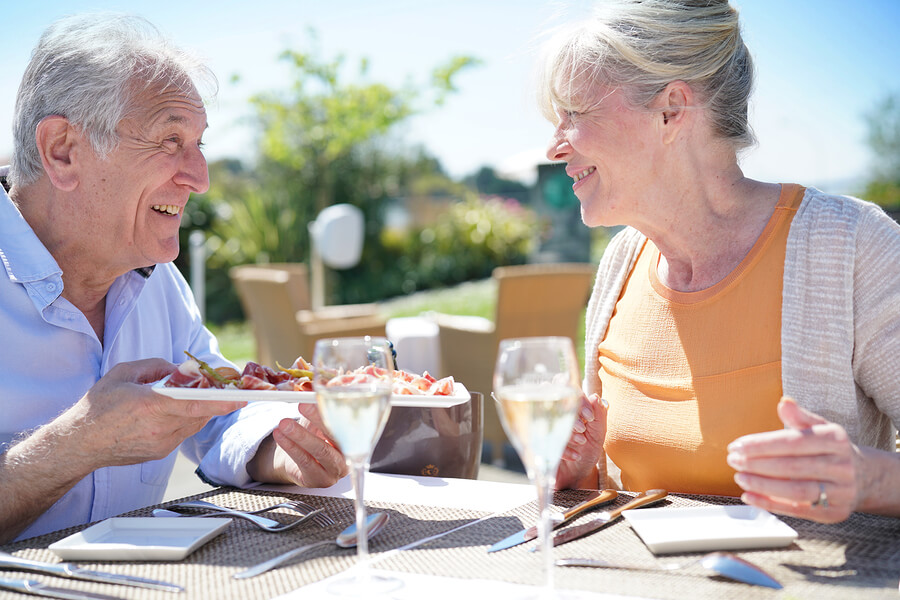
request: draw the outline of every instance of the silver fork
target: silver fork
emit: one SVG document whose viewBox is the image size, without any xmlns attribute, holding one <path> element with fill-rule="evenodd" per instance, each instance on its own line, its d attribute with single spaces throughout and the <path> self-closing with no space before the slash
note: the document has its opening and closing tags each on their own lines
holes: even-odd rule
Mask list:
<svg viewBox="0 0 900 600">
<path fill-rule="evenodd" d="M 248 514 L 257 515 L 278 508 L 288 508 L 305 516 L 311 513 L 315 513 L 313 520 L 321 526 L 326 527 L 334 524 L 334 520 L 331 517 L 324 513 L 324 509 L 318 509 L 304 502 L 297 500 L 293 500 L 251 511 L 240 511 Z M 231 512 L 236 510 L 201 500 L 194 500 L 174 505 L 173 508 L 182 508 L 205 509 L 221 512 Z"/>
<path fill-rule="evenodd" d="M 217 513 L 247 520 L 258 526 L 259 528 L 269 532 L 281 532 L 290 530 L 313 518 L 322 512 L 324 508 L 319 509 L 309 513 L 292 522 L 285 524 L 263 517 L 244 512 L 219 508 Z M 186 517 L 190 516 L 199 517 L 213 517 L 217 515 L 210 513 L 196 515 L 190 515 L 173 510 L 163 509 L 159 508 L 152 511 L 153 517 Z M 170 506 L 170 508 L 178 508 L 178 506 Z"/>
<path fill-rule="evenodd" d="M 304 515 L 318 510 L 311 505 L 299 500 L 289 500 L 270 507 L 263 508 L 256 511 L 252 511 L 252 514 L 257 514 L 278 508 L 287 508 Z M 318 512 L 313 520 L 323 527 L 331 526 L 336 522 L 323 510 Z"/>
</svg>

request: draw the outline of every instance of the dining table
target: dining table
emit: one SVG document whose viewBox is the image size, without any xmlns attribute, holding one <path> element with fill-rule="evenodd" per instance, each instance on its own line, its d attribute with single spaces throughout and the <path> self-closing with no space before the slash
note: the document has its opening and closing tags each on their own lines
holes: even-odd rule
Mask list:
<svg viewBox="0 0 900 600">
<path fill-rule="evenodd" d="M 645 565 L 646 569 L 559 567 L 554 568 L 555 587 L 567 598 L 591 600 L 633 598 L 667 600 L 696 599 L 771 599 L 796 600 L 897 599 L 900 595 L 900 519 L 856 512 L 843 523 L 825 524 L 783 516 L 776 517 L 798 534 L 788 545 L 738 550 L 734 553 L 767 571 L 784 587 L 777 589 L 737 582 L 708 571 L 695 561 L 702 551 L 655 555 L 627 519 L 619 518 L 594 533 L 554 548 L 554 559 L 589 558 Z M 535 593 L 543 583 L 542 559 L 537 539 L 497 552 L 487 552 L 494 543 L 537 522 L 536 490 L 530 485 L 490 481 L 368 473 L 365 479 L 364 497 L 368 512 L 388 512 L 388 525 L 368 541 L 372 570 L 392 574 L 404 584 L 387 597 L 400 599 L 469 598 L 513 598 Z M 221 532 L 179 560 L 143 560 L 118 557 L 72 561 L 81 567 L 166 581 L 185 588 L 179 593 L 61 578 L 11 570 L 0 572 L 2 577 L 35 579 L 54 587 L 137 600 L 217 599 L 251 600 L 327 598 L 329 582 L 353 572 L 357 550 L 325 543 L 266 573 L 247 579 L 234 579 L 234 574 L 291 549 L 311 542 L 331 540 L 354 521 L 353 491 L 348 477 L 330 488 L 318 489 L 266 485 L 248 489 L 223 487 L 127 513 L 121 516 L 152 518 L 153 510 L 196 498 L 248 512 L 297 498 L 331 515 L 335 524 L 324 526 L 311 521 L 283 533 L 269 533 L 242 519 L 233 519 Z M 63 561 L 49 546 L 90 527 L 86 524 L 3 545 L 0 549 L 15 556 L 54 563 Z M 742 505 L 738 498 L 671 493 L 652 507 L 662 510 Z M 597 493 L 589 490 L 564 490 L 554 493 L 552 508 L 562 511 Z M 611 504 L 581 514 L 556 531 L 592 520 L 601 510 L 622 505 L 637 494 L 622 491 Z M 687 566 L 671 571 L 654 571 L 653 566 L 676 561 Z M 298 515 L 274 510 L 265 515 L 286 522 Z M 30 596 L 0 591 L 0 598 L 25 598 Z"/>
</svg>

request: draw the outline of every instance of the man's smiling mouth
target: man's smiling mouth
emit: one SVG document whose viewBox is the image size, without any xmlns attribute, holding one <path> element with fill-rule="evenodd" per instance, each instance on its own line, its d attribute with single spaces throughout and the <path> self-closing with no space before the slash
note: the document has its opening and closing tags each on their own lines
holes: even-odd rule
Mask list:
<svg viewBox="0 0 900 600">
<path fill-rule="evenodd" d="M 156 211 L 162 213 L 169 215 L 176 215 L 180 213 L 181 207 L 174 205 L 153 205 L 151 208 Z"/>
<path fill-rule="evenodd" d="M 589 175 L 597 169 L 594 167 L 590 167 L 577 174 L 573 178 L 576 183 Z"/>
</svg>

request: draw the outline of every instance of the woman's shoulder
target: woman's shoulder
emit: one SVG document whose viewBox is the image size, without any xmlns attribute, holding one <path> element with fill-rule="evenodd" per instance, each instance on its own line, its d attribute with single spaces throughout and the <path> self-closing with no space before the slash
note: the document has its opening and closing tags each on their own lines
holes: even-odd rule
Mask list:
<svg viewBox="0 0 900 600">
<path fill-rule="evenodd" d="M 827 193 L 813 187 L 807 187 L 797 214 L 819 219 L 828 218 L 854 221 L 869 217 L 891 220 L 881 207 L 874 203 L 849 195 Z"/>
<path fill-rule="evenodd" d="M 800 206 L 792 222 L 788 242 L 788 251 L 798 256 L 806 255 L 821 260 L 825 257 L 847 262 L 853 255 L 866 256 L 872 252 L 900 254 L 900 225 L 878 205 L 852 196 L 826 193 L 814 188 L 807 188 Z"/>
</svg>

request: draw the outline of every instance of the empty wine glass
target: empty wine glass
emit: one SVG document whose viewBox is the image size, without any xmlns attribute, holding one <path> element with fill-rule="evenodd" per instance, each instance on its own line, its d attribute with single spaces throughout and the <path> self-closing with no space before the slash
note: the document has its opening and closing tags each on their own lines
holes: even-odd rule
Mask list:
<svg viewBox="0 0 900 600">
<path fill-rule="evenodd" d="M 343 595 L 367 597 L 399 588 L 403 584 L 397 579 L 372 573 L 369 565 L 364 496 L 364 475 L 368 468 L 371 455 L 389 417 L 394 365 L 389 344 L 385 338 L 367 337 L 324 339 L 316 342 L 313 358 L 313 383 L 317 403 L 325 425 L 340 448 L 349 466 L 355 497 L 356 524 L 359 535 L 357 546 L 357 568 L 350 577 L 336 580 L 328 590 Z"/>
<path fill-rule="evenodd" d="M 529 479 L 536 485 L 539 509 L 538 532 L 545 575 L 545 586 L 539 597 L 554 597 L 550 499 L 554 488 L 556 472 L 565 447 L 571 435 L 574 421 L 582 399 L 577 362 L 572 341 L 564 337 L 538 337 L 501 340 L 494 376 L 494 389 L 502 425 L 524 464 Z"/>
</svg>

